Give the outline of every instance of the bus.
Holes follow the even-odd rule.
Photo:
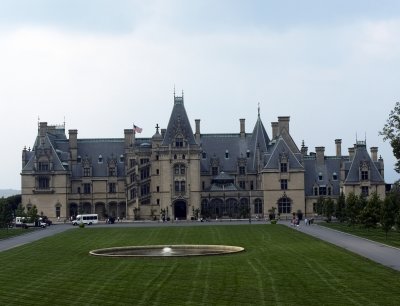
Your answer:
[[[81,224],[81,223],[89,225],[96,224],[98,223],[98,214],[84,214],[80,215],[77,215],[75,220],[72,221],[73,226],[77,225]]]

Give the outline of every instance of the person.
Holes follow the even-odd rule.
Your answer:
[[[117,221],[120,222],[120,217],[118,215]]]
[[[308,226],[308,221],[307,216],[304,221],[306,226],[307,224]]]

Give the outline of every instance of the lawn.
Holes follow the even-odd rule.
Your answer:
[[[350,226],[345,223],[329,222],[331,223],[322,222],[318,225],[320,225],[351,234],[372,240],[399,248],[400,248],[400,232],[392,230],[393,231],[388,232],[387,238],[385,232],[381,228],[371,229],[367,229],[360,225]]]
[[[3,228],[1,229],[0,230],[0,240],[5,239],[16,236],[25,234],[36,229],[31,228],[26,229],[20,228]]]
[[[395,305],[400,305],[400,273],[353,254],[282,225],[246,225],[231,226],[156,227],[152,228],[75,228],[58,235],[0,253],[0,305],[203,305]],[[247,251],[232,255],[189,258],[134,259],[101,258],[88,255],[89,250],[106,247],[150,244],[221,244],[243,246]]]

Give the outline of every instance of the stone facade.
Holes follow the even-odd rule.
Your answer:
[[[140,138],[133,129],[125,129],[123,138],[107,139],[78,139],[78,130],[69,130],[67,139],[64,126],[51,126],[44,122],[40,123],[36,140],[33,149],[23,149],[21,180],[22,202],[28,209],[35,204],[39,212],[53,219],[68,219],[79,213],[98,213],[101,219],[109,216],[131,219],[162,219],[231,218],[265,217],[275,207],[282,217],[288,217],[299,210],[309,215],[314,213],[315,204],[320,197],[329,197],[336,200],[342,191],[345,195],[351,193],[369,195],[375,191],[383,198],[385,194],[384,167],[382,158],[377,159],[377,147],[371,147],[371,154],[367,152],[365,141],[357,141],[345,157],[341,152],[341,139],[336,139],[336,156],[325,156],[325,147],[316,147],[314,152],[308,153],[308,148],[303,144],[299,150],[289,132],[290,117],[278,117],[278,121],[271,124],[272,138],[268,136],[260,116],[260,110],[252,133],[246,133],[245,120],[241,118],[239,133],[227,134],[202,134],[200,130],[200,120],[195,120],[195,133],[193,133],[184,105],[183,97],[174,96],[174,106],[166,129],[160,129],[157,125],[155,134],[150,138]]]

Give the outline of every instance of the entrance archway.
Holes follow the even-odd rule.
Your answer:
[[[176,201],[174,204],[174,211],[175,219],[182,220],[186,220],[187,216],[187,211],[186,202],[184,201]]]

